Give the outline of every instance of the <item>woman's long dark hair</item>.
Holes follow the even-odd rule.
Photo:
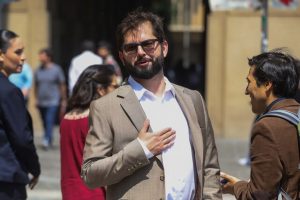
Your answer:
[[[82,72],[77,81],[73,89],[71,97],[69,98],[67,110],[69,111],[73,109],[81,109],[83,110],[88,108],[91,102],[92,101],[100,97],[100,95],[97,91],[98,88],[103,88],[105,89],[110,86],[111,82],[112,82],[112,78],[115,73],[114,71],[114,67],[111,65],[102,64],[104,65],[92,65],[90,66]]]
[[[10,45],[10,41],[15,38],[20,37],[17,34],[9,30],[4,29],[0,29],[0,50],[2,53],[6,53],[6,52]]]

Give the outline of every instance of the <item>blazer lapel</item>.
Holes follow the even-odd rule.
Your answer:
[[[180,87],[180,88],[175,85],[174,86],[176,90],[176,98],[187,120],[191,136],[191,143],[195,158],[194,158],[197,164],[197,170],[199,174],[199,169],[202,169],[203,157],[203,138],[202,131],[198,122],[197,114],[195,110],[194,103],[191,98],[189,94],[185,93],[184,89]]]
[[[140,131],[143,126],[144,121],[146,120],[146,116],[134,92],[130,87],[129,85],[126,85],[121,88],[118,94],[118,97],[123,99],[121,102],[121,106],[128,117],[132,123],[135,127],[138,133]]]
[[[125,85],[120,88],[120,90],[117,96],[123,99],[121,102],[121,106],[128,117],[136,129],[138,134],[141,129],[142,129],[144,122],[147,118],[145,113],[143,109],[134,92],[129,85]],[[162,157],[160,153],[159,155],[155,156],[162,164]],[[151,125],[150,123],[149,133],[150,132],[152,132]]]

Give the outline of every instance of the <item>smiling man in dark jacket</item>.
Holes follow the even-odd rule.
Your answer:
[[[245,94],[250,96],[252,109],[253,113],[260,115],[253,126],[251,134],[251,145],[250,149],[251,163],[251,175],[249,181],[242,181],[224,173],[220,175],[229,182],[223,186],[223,192],[234,194],[238,200],[256,199],[261,200],[276,200],[282,193],[285,200],[287,195],[293,200],[300,199],[299,193],[300,185],[299,153],[298,138],[298,134],[296,126],[285,119],[273,116],[261,117],[272,111],[279,110],[284,112],[288,111],[292,115],[296,116],[300,105],[293,98],[298,87],[299,75],[296,68],[295,61],[292,57],[279,51],[274,51],[255,56],[249,60],[250,69],[247,78],[247,85]]]

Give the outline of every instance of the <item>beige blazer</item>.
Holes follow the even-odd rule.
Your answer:
[[[161,155],[156,156],[148,160],[140,144],[137,140],[137,136],[143,125],[146,116],[134,92],[129,85],[124,85],[113,92],[93,102],[90,107],[90,128],[86,140],[84,151],[84,163],[82,169],[82,178],[88,187],[93,188],[103,186],[107,186],[107,200],[122,199],[131,199],[129,200],[141,199],[146,200],[165,199],[164,180],[164,172],[163,163]],[[197,195],[195,199],[222,199],[219,181],[219,167],[213,131],[209,118],[200,93],[175,85],[176,98],[187,120],[190,130],[194,161],[196,168],[197,184]],[[180,159],[178,163],[180,166]]]

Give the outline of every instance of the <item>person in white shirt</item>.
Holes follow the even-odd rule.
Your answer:
[[[117,76],[118,84],[122,84],[121,83],[123,79],[122,72],[120,67],[118,63],[115,59],[112,54],[112,48],[110,43],[104,40],[101,40],[98,44],[97,50],[97,54],[103,59],[103,63],[105,64],[109,64],[113,66],[114,66],[115,73]]]
[[[107,185],[106,200],[123,199],[134,200],[138,199],[149,200],[157,199],[176,200],[212,199],[217,200],[222,199],[219,177],[220,172],[213,130],[202,97],[198,91],[192,90],[170,83],[164,75],[164,60],[168,52],[168,43],[165,38],[162,21],[158,16],[152,13],[137,10],[129,14],[120,24],[117,29],[117,43],[119,47],[119,56],[130,76],[124,84],[113,92],[100,99],[93,102],[90,107],[90,127],[85,144],[82,171],[82,178],[88,187],[93,188]]]
[[[102,64],[103,62],[102,58],[94,53],[95,47],[95,46],[93,42],[89,40],[86,40],[82,42],[81,47],[82,52],[71,60],[71,64],[70,64],[68,76],[69,76],[69,94],[71,94],[74,86],[77,80],[80,75],[88,66],[98,64]]]

